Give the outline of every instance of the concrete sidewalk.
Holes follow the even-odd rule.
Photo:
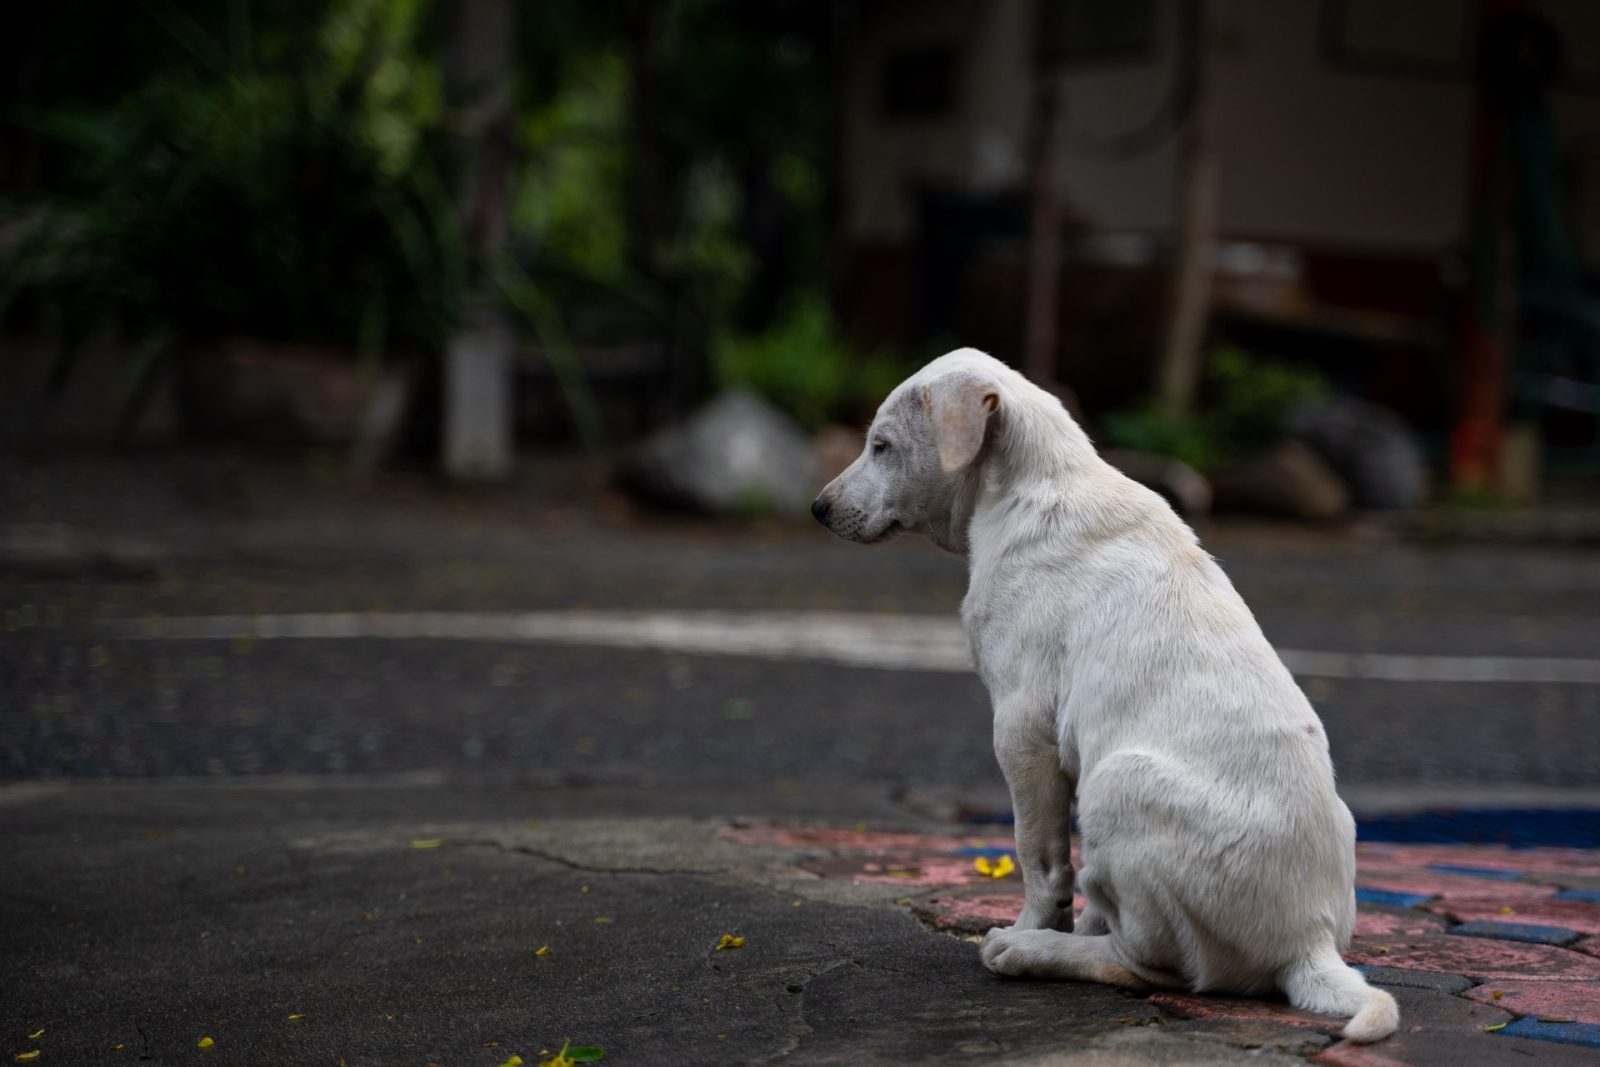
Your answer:
[[[3,1052],[45,1064],[106,1063],[494,1065],[549,1058],[564,1042],[602,1046],[613,1064],[994,1062],[1040,1064],[1469,1064],[1600,1063],[1600,851],[1363,844],[1360,855],[1361,921],[1349,959],[1392,990],[1403,1006],[1402,1033],[1366,1050],[1337,1040],[1338,1021],[1259,1001],[1166,994],[1140,996],[1102,986],[1002,980],[979,966],[975,935],[1015,914],[1021,883],[980,874],[977,862],[1010,848],[1004,828],[944,824],[903,799],[870,789],[755,791],[714,784],[538,789],[521,782],[464,783],[422,775],[403,779],[245,779],[129,785],[41,783],[0,787],[8,861],[0,874]],[[745,940],[718,951],[724,934]]]

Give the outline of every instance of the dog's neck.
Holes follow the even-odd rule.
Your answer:
[[[959,528],[963,554],[970,554],[973,531],[986,538],[1002,536],[1009,540],[1030,540],[1048,535],[1067,544],[1085,544],[1102,540],[1148,520],[1141,497],[1117,490],[1126,483],[1124,477],[1100,457],[1089,438],[1054,397],[1025,382],[1026,395],[1004,397],[992,435],[974,465],[970,495],[956,494],[964,511],[952,515],[952,528]]]

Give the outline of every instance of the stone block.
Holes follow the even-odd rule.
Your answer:
[[[1448,933],[1458,936],[1505,940],[1557,946],[1564,946],[1576,942],[1580,936],[1578,932],[1567,928],[1532,924],[1481,920],[1476,920],[1452,927]]]

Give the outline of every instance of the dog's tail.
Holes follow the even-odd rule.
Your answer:
[[[1281,985],[1290,1002],[1297,1008],[1333,1015],[1351,1017],[1342,1033],[1345,1038],[1355,1043],[1372,1043],[1393,1034],[1398,1027],[1399,1011],[1397,1003],[1388,992],[1370,987],[1361,974],[1345,964],[1330,940],[1286,968],[1281,974]]]

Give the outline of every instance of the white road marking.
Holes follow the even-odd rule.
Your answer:
[[[882,669],[964,672],[971,669],[968,646],[958,620],[947,616],[808,612],[642,611],[561,611],[555,612],[486,613],[465,612],[288,614],[158,617],[114,622],[112,631],[122,638],[164,640],[291,639],[434,639],[547,643],[824,662]],[[1427,682],[1600,683],[1600,659],[1379,654],[1280,649],[1278,654],[1294,674],[1307,677]]]

